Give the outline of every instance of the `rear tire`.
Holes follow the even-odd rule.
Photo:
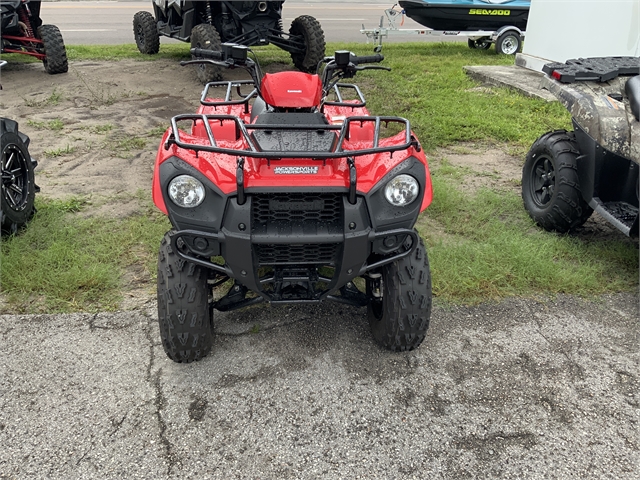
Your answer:
[[[510,55],[514,55],[520,51],[522,46],[522,37],[516,32],[512,31],[508,31],[501,34],[496,41],[495,47],[497,53],[502,54]]]
[[[0,197],[0,221],[2,233],[14,234],[31,219],[35,211],[34,204],[36,192],[39,188],[35,185],[34,170],[38,163],[30,158],[28,150],[29,138],[18,131],[18,122],[6,119],[0,119],[0,145],[2,149],[1,165],[2,181],[2,191]]]
[[[156,54],[159,52],[160,44],[160,40],[155,19],[152,14],[146,11],[140,11],[135,14],[133,20],[133,26],[134,36],[138,50],[144,54]]]
[[[66,50],[62,36],[57,26],[53,25],[41,25],[38,29],[38,33],[43,43],[44,51],[46,58],[42,61],[46,72],[50,74],[56,74],[68,72],[68,62],[66,54]]]
[[[291,53],[291,57],[294,64],[300,71],[311,73],[315,73],[319,62],[324,58],[325,52],[325,42],[324,33],[319,22],[314,17],[307,15],[303,15],[294,19],[289,30],[290,35],[295,36],[302,36],[304,40],[305,53]]]
[[[408,351],[417,348],[425,338],[429,325],[432,303],[431,277],[427,253],[421,238],[416,248],[411,254],[381,268],[382,278],[382,299],[371,298],[368,308],[368,316],[371,329],[374,338],[383,347],[392,351]]]
[[[165,352],[170,359],[178,363],[189,363],[204,358],[211,350],[213,331],[213,322],[212,311],[209,307],[209,289],[207,281],[207,273],[201,266],[182,260],[171,247],[171,237],[175,232],[171,231],[164,235],[159,251],[157,287],[158,317],[162,344]]]
[[[209,24],[199,24],[192,29],[191,34],[191,48],[198,48],[217,51],[221,51],[221,39],[215,27]],[[198,79],[202,84],[206,84],[210,82],[222,80],[222,68],[217,66],[203,64],[195,66]],[[199,58],[194,56],[193,59]]]
[[[532,219],[546,230],[564,233],[583,224],[594,211],[582,197],[577,170],[577,159],[580,154],[574,133],[561,130],[546,133],[536,140],[527,155],[523,169],[522,178],[522,194],[524,206]]]

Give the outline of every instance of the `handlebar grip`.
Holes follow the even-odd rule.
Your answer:
[[[190,51],[191,54],[196,57],[201,58],[216,60],[224,60],[223,52],[197,48],[191,48]]]
[[[378,63],[384,60],[384,56],[381,54],[374,54],[376,55],[366,56],[355,56],[350,59],[352,63],[356,64],[355,65],[367,63]]]

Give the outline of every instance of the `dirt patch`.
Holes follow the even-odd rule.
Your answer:
[[[50,76],[45,73],[40,64],[8,64],[2,71],[2,115],[19,121],[20,130],[31,138],[30,153],[39,161],[36,176],[42,195],[49,198],[62,198],[74,195],[92,199],[87,213],[119,217],[125,217],[138,212],[140,201],[127,200],[127,195],[135,195],[139,190],[150,191],[154,163],[158,144],[173,115],[196,112],[202,88],[189,67],[180,67],[176,62],[165,60],[150,62],[124,60],[116,62],[72,62],[68,73]],[[244,78],[245,72],[226,72],[228,78]],[[273,65],[270,71],[282,69],[281,65]]]
[[[438,151],[430,156],[430,161],[436,166],[448,164],[459,169],[461,187],[466,191],[472,193],[483,187],[492,188],[508,189],[519,192],[520,190],[523,159],[510,154],[504,149],[493,145],[465,142]]]

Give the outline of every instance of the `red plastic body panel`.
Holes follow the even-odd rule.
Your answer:
[[[306,158],[274,160],[269,161],[258,158],[246,158],[244,166],[245,177],[245,188],[249,194],[252,188],[275,187],[285,188],[297,185],[315,187],[343,188],[347,192],[349,185],[349,168],[345,157],[323,161]],[[167,213],[158,178],[158,166],[169,157],[177,156],[201,172],[225,194],[232,194],[237,190],[236,179],[237,156],[201,151],[196,155],[193,151],[180,148],[174,144],[166,151],[164,145],[169,134],[169,129],[163,137],[157,156],[152,189],[154,202],[161,211]],[[357,174],[357,190],[359,194],[366,194],[392,169],[411,155],[424,164],[426,169],[426,182],[422,200],[421,211],[427,208],[432,200],[432,186],[427,159],[424,153],[412,147],[404,151],[355,157],[355,163]],[[230,121],[211,120],[210,125],[217,145],[221,147],[239,149],[247,147],[236,133],[234,123]],[[350,131],[351,135],[344,143],[345,150],[354,150],[373,147],[373,122],[365,122],[361,128],[353,125]],[[325,106],[325,114],[330,123],[341,123],[345,117],[369,115],[365,107]],[[249,123],[250,114],[245,113],[243,105],[233,105],[220,107],[200,107],[198,114],[227,114],[236,116]],[[283,166],[318,166],[317,174],[303,174],[289,175],[275,174],[274,168]],[[181,132],[180,137],[186,143],[202,144],[201,138],[207,138],[204,126],[195,124],[191,132]],[[379,146],[399,144],[404,142],[404,132],[394,136],[379,139]]]
[[[262,97],[266,103],[275,107],[286,108],[310,108],[320,104],[322,91],[322,83],[319,76],[300,72],[281,72],[272,74],[265,74],[262,80],[261,89]]]

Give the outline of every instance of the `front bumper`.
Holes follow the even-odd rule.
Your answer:
[[[393,208],[384,199],[384,185],[394,176],[405,173],[415,176],[424,192],[426,180],[426,167],[412,156],[394,168],[366,195],[358,194],[353,204],[346,189],[332,189],[293,187],[285,191],[258,191],[247,189],[244,202],[240,204],[236,195],[224,195],[198,171],[174,156],[160,165],[160,182],[163,192],[167,192],[167,185],[176,175],[187,173],[202,181],[207,191],[204,203],[193,209],[181,209],[165,198],[170,219],[176,231],[172,237],[172,248],[182,258],[233,279],[265,300],[273,303],[316,302],[329,299],[352,280],[411,253],[418,243],[418,236],[413,228],[420,210],[420,198],[405,208]],[[211,257],[223,257],[224,263],[211,262]],[[333,274],[326,275],[324,266]]]

